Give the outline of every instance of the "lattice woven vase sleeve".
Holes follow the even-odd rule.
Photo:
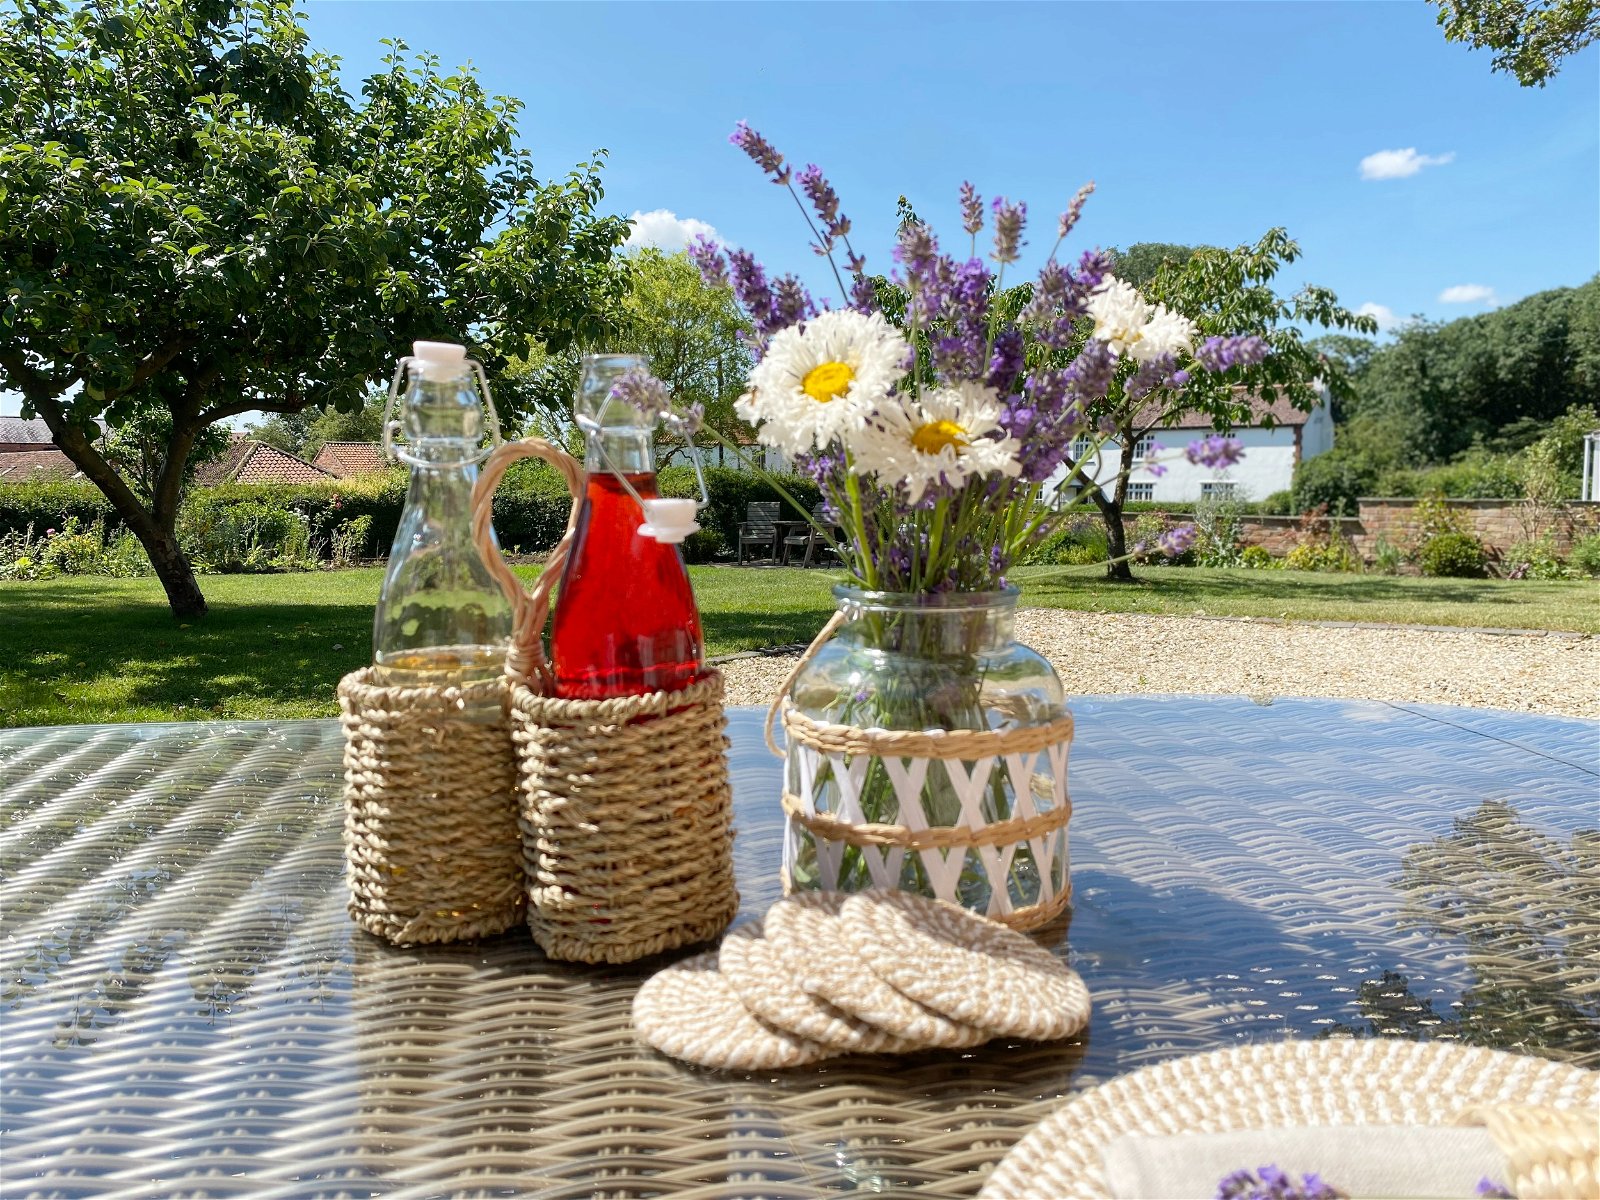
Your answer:
[[[715,937],[730,923],[739,908],[732,863],[732,804],[721,674],[712,670],[683,690],[603,700],[558,699],[541,641],[552,590],[559,579],[573,538],[573,521],[528,592],[495,554],[488,559],[513,600],[516,623],[508,674],[528,923],[535,940],[551,958],[572,961],[622,963]],[[487,460],[474,497],[474,532],[481,545],[488,545],[493,493],[509,464],[524,457],[540,457],[562,473],[575,499],[583,493],[583,470],[569,455],[539,438],[502,446]]]
[[[827,722],[805,715],[788,694],[808,662],[845,619],[837,613],[818,635],[779,690],[768,715],[768,746],[787,762],[782,803],[786,816],[783,881],[786,893],[801,885],[835,891],[886,888],[910,890],[972,909],[1018,930],[1036,930],[1057,918],[1072,900],[1067,831],[1072,809],[1067,789],[1067,759],[1074,726],[1070,714],[1047,723],[1004,730],[887,730]],[[952,824],[929,822],[923,795],[935,779],[960,798],[960,817]],[[896,821],[868,821],[861,800],[869,781],[892,788]],[[773,738],[773,725],[781,720],[787,738],[786,755]]]
[[[345,676],[338,689],[344,740],[346,820],[344,834],[352,917],[360,927],[400,945],[440,942],[499,934],[521,921],[525,905],[515,793],[513,750],[505,708],[508,682],[498,679],[455,688],[377,686],[369,667]],[[483,711],[499,711],[499,719],[483,720]]]

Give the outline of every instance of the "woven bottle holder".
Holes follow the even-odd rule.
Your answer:
[[[503,711],[507,688],[504,678],[459,687],[386,687],[375,684],[371,667],[344,676],[338,688],[344,739],[346,821],[344,832],[351,916],[363,929],[402,945],[488,936],[512,928],[523,918],[524,900],[512,746],[506,719],[481,720],[484,709]]]
[[[490,549],[493,492],[511,463],[530,456],[545,460],[562,474],[575,500],[568,526],[529,592],[496,554],[485,555],[514,605],[515,626],[507,667],[528,920],[534,938],[550,957],[569,961],[622,963],[713,938],[729,924],[739,908],[732,863],[732,793],[727,764],[722,677],[715,669],[682,690],[602,700],[558,699],[541,639],[551,596],[569,552],[586,476],[574,458],[540,438],[500,446],[486,461],[473,498],[473,532],[481,548]]]
[[[1072,896],[1064,834],[1057,852],[1055,836],[1071,819],[1071,803],[1066,788],[1066,758],[1074,727],[1070,714],[1048,723],[1002,731],[894,731],[823,722],[804,715],[789,699],[790,690],[808,663],[847,619],[843,612],[833,614],[782,683],[770,707],[766,724],[766,744],[777,757],[787,757],[774,738],[774,725],[781,719],[789,744],[799,758],[800,795],[790,790],[796,779],[787,777],[781,802],[787,818],[786,861],[793,855],[796,828],[803,828],[817,844],[819,859],[836,859],[846,846],[863,849],[875,886],[898,886],[900,862],[906,854],[919,854],[936,896],[960,904],[956,886],[968,850],[975,850],[990,883],[989,917],[1021,931],[1046,926],[1066,909]],[[859,819],[859,806],[846,786],[840,811],[823,811],[811,781],[821,777],[826,762],[836,780],[858,780],[864,776],[862,758],[884,759],[903,812],[913,815],[905,824],[874,823]],[[921,782],[932,770],[944,770],[963,795],[964,825],[930,826],[921,817]],[[1003,769],[1031,785],[1016,789],[1016,815],[1001,821],[984,821],[978,804],[992,772]],[[1005,879],[1019,847],[1028,846],[1038,870],[1040,894],[1034,903],[1013,905]],[[782,876],[786,893],[793,888],[787,862]]]

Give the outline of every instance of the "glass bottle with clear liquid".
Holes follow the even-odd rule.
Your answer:
[[[471,534],[471,502],[483,451],[485,405],[496,443],[499,439],[498,423],[482,372],[459,344],[417,341],[397,370],[390,398],[391,409],[403,377],[408,380],[398,422],[385,418],[385,451],[410,466],[409,487],[374,617],[375,683],[397,687],[450,687],[491,680],[501,674],[512,634],[513,608],[487,566]],[[482,400],[472,384],[475,369],[483,386]],[[404,444],[394,445],[395,426],[404,433]]]
[[[658,496],[652,441],[657,420],[614,398],[611,387],[627,373],[645,369],[645,360],[634,355],[586,355],[574,408],[577,425],[585,433],[587,482],[558,596],[551,637],[551,655],[557,696],[572,699],[600,699],[678,690],[696,681],[704,671],[702,632],[697,608],[678,543],[694,529],[695,501]]]

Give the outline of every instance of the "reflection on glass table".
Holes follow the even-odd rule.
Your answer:
[[[1447,1037],[1600,1067],[1600,836],[1595,829],[1600,760],[1593,723],[1429,707],[1322,701],[1080,697],[1070,768],[1074,910],[1046,938],[1085,977],[1096,1003],[1086,1035],[1062,1044],[994,1043],[973,1051],[837,1060],[809,1070],[735,1076],[691,1069],[639,1047],[627,1024],[633,990],[659,961],[607,969],[549,964],[522,934],[440,949],[397,950],[354,930],[343,913],[339,733],[332,721],[0,730],[3,1078],[0,1147],[6,1195],[647,1195],[808,1196],[839,1189],[973,1195],[985,1170],[1069,1092],[1171,1056],[1248,1041],[1335,1036]],[[779,897],[779,765],[765,750],[755,709],[730,713],[744,920]]]

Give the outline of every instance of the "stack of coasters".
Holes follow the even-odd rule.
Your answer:
[[[1073,1036],[1087,1024],[1091,1000],[1081,978],[1046,950],[1004,925],[944,902],[895,891],[859,893],[805,892],[781,900],[760,920],[733,930],[715,953],[706,953],[660,971],[642,985],[632,1009],[636,1031],[653,1048],[699,1066],[735,1070],[767,1070],[807,1065],[833,1056],[856,1053],[898,1054],[933,1048],[971,1047],[998,1036],[1048,1041]]]

